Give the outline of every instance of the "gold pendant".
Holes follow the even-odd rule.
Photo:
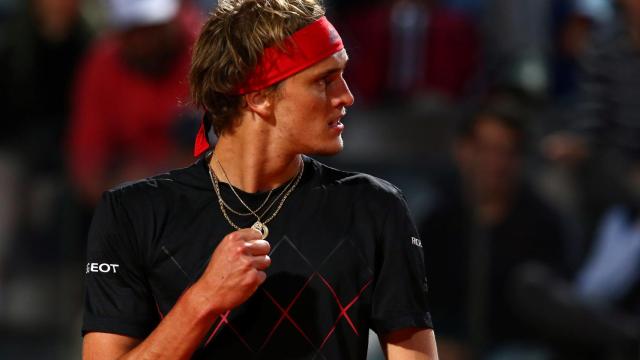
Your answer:
[[[262,239],[266,239],[269,233],[268,227],[263,223],[259,221],[257,221],[250,227],[253,229],[261,233],[262,235]]]

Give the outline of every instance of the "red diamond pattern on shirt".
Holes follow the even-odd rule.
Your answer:
[[[309,272],[302,286],[296,290],[289,299],[282,295],[278,297],[264,286],[259,289],[276,308],[280,315],[259,347],[252,347],[239,330],[235,328],[229,318],[231,310],[222,315],[211,333],[205,345],[206,347],[213,340],[223,327],[227,326],[238,338],[251,353],[259,353],[268,345],[278,329],[285,322],[291,324],[304,340],[316,351],[315,358],[325,358],[321,351],[333,334],[341,321],[345,321],[356,336],[360,336],[357,326],[347,312],[360,300],[361,296],[373,281],[373,272],[352,242],[347,237],[341,240],[320,264],[319,271],[314,271],[314,267],[291,240],[285,236],[272,247],[271,258],[275,259],[276,255],[283,252],[289,256],[295,255]],[[313,282],[322,284],[337,306],[338,314],[329,330],[316,341],[311,338],[291,313],[305,291],[310,291],[309,286]],[[321,269],[331,267],[331,261],[335,258],[339,258],[350,255],[352,260],[355,255],[368,277],[361,285],[355,295],[345,300],[341,300],[338,292],[335,288],[335,284],[331,285],[331,279],[321,273]]]
[[[268,291],[262,289],[267,296],[278,308],[282,312],[281,316],[272,329],[269,334],[261,348],[261,351],[266,346],[282,321],[286,318],[311,345],[313,345],[313,343],[305,333],[295,321],[291,317],[289,313],[290,309],[296,302],[302,293],[307,287],[315,275],[314,272],[307,280],[302,288],[298,292],[294,298],[285,309],[280,305]]]
[[[322,280],[331,292],[340,308],[341,311],[339,316],[335,321],[333,326],[324,339],[319,348],[323,348],[327,341],[334,332],[338,323],[340,319],[344,317],[353,330],[356,335],[360,335],[358,332],[356,327],[353,323],[347,312],[359,299],[364,290],[371,284],[373,279],[370,279],[360,290],[357,296],[355,297],[345,306],[342,305],[335,292],[329,283],[321,276],[320,276]]]

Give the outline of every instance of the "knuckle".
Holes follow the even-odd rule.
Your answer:
[[[244,254],[246,250],[246,246],[243,244],[239,246],[236,246],[234,249],[234,253],[238,255],[240,255]]]
[[[244,258],[241,259],[240,265],[241,269],[246,270],[244,271],[252,269],[253,267],[251,263],[248,259]]]
[[[236,232],[232,232],[234,233],[231,233],[226,236],[227,240],[231,242],[235,242],[238,241],[239,237],[238,233]]]

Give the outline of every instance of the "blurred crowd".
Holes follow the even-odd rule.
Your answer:
[[[345,151],[336,157],[320,159],[346,169],[368,172],[392,181],[404,191],[423,240],[431,306],[442,360],[640,359],[640,0],[325,0],[329,15],[345,41],[351,60],[345,76],[357,100],[346,118]],[[190,104],[187,79],[191,46],[204,19],[216,0],[0,0],[0,319],[0,358],[79,359],[83,266],[86,235],[94,207],[102,192],[115,185],[191,163],[192,144],[202,114]]]

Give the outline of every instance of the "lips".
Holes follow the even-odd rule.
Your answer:
[[[340,121],[345,115],[345,111],[343,110],[341,114],[334,120],[329,122],[328,125],[330,129],[337,129],[342,130],[344,127],[343,123]]]
[[[329,127],[332,128],[344,127],[344,126],[340,120],[336,120],[329,123]]]

